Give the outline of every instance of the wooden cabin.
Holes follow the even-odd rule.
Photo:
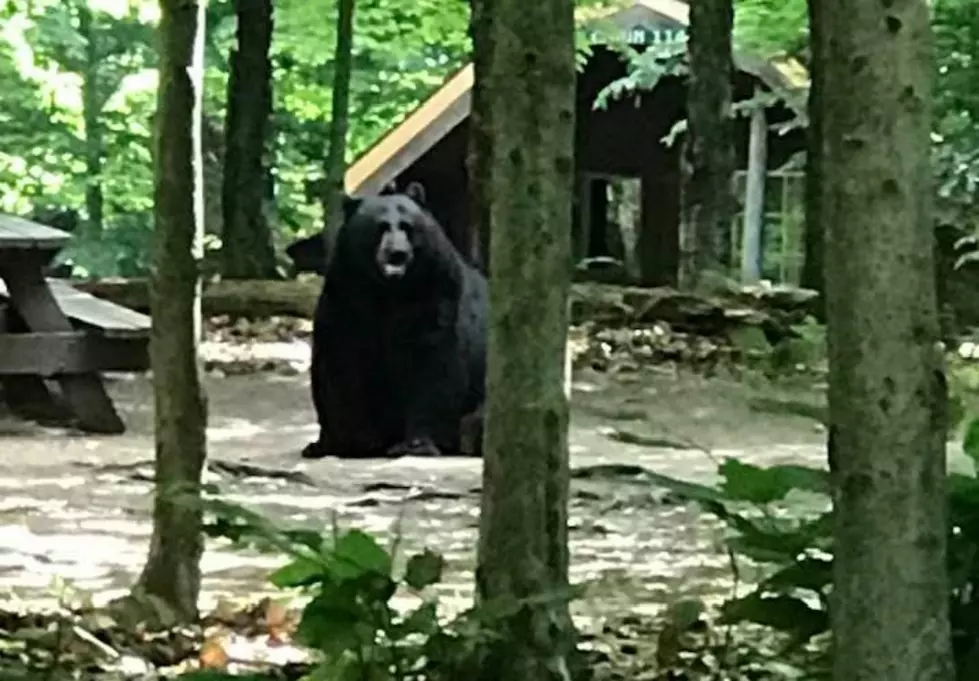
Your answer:
[[[576,259],[615,255],[609,235],[609,186],[626,179],[637,185],[631,243],[624,246],[634,261],[635,279],[646,285],[668,285],[676,282],[680,221],[679,164],[680,141],[670,146],[662,140],[685,115],[685,84],[680,77],[664,77],[651,92],[612,101],[606,109],[595,110],[596,95],[608,84],[626,75],[626,65],[617,52],[599,43],[614,30],[630,44],[640,49],[664,41],[685,40],[688,18],[688,5],[676,0],[633,0],[631,5],[584,23],[592,41],[592,53],[578,76],[577,99],[576,160],[579,185],[575,205],[574,251]],[[468,202],[466,162],[473,69],[468,65],[449,78],[444,85],[354,163],[347,172],[345,182],[348,193],[373,193],[391,182],[421,181],[426,187],[433,212],[463,252],[472,252]],[[749,193],[758,201],[758,188],[771,183],[758,181],[804,148],[804,132],[801,128],[782,135],[776,125],[803,114],[807,76],[796,62],[771,62],[738,52],[735,56],[734,101],[750,99],[758,91],[776,92],[782,100],[755,115],[754,127],[749,117],[736,118],[738,167],[747,170]],[[755,139],[753,168],[747,168],[750,130],[758,137],[767,129],[764,140]],[[763,210],[758,206],[744,210],[755,223],[763,220]]]

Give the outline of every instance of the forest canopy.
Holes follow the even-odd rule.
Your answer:
[[[150,150],[156,83],[154,38],[158,7],[153,0],[9,0],[0,7],[0,76],[5,86],[4,109],[0,113],[0,211],[26,215],[46,210],[75,210],[86,219],[86,188],[96,181],[102,192],[103,213],[94,234],[79,233],[61,257],[73,259],[81,271],[102,276],[137,276],[145,271],[151,225],[152,180]],[[273,72],[273,114],[265,152],[271,178],[267,206],[277,246],[318,224],[320,208],[310,184],[321,176],[328,140],[336,6],[323,0],[278,0],[275,4],[271,57]],[[360,0],[355,18],[348,160],[356,159],[469,59],[468,4],[459,0],[418,0],[412,3]],[[956,222],[969,222],[977,174],[979,95],[973,86],[979,79],[979,9],[970,0],[935,0],[933,11],[939,65],[934,138],[939,188]],[[234,9],[231,0],[212,0],[207,7],[204,143],[205,150],[206,224],[211,249],[221,231],[220,193],[228,59],[236,37]],[[807,62],[806,8],[804,0],[741,0],[736,3],[735,43],[762,56],[788,55]],[[114,245],[106,250],[104,237]]]

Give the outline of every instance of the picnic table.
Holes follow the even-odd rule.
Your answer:
[[[143,371],[149,368],[148,348],[150,317],[74,289],[66,281],[45,278],[44,270],[70,238],[65,232],[17,217],[0,214],[0,381],[4,399],[17,415],[44,420],[69,420],[86,432],[116,434],[124,432],[125,427],[103,385],[101,373],[107,371]],[[50,390],[47,381],[58,383],[62,400]]]

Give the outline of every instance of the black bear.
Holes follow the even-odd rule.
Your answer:
[[[344,222],[330,247],[320,235],[319,244],[293,245],[287,250],[297,265],[324,272],[323,289],[315,312],[311,374],[313,398],[321,430],[319,440],[305,447],[303,457],[465,454],[479,455],[479,445],[461,431],[481,433],[480,412],[484,398],[489,296],[486,278],[464,259],[426,208],[422,186],[413,183],[402,193],[344,198]]]
[[[322,230],[314,235],[300,239],[290,244],[285,250],[287,256],[292,260],[295,274],[307,272],[325,276],[330,249],[327,243],[326,233]],[[397,193],[397,187],[394,182],[390,182],[382,188],[380,195],[389,195]]]

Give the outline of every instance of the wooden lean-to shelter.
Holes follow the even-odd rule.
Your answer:
[[[688,5],[677,0],[634,0],[623,8],[605,11],[604,16],[581,17],[592,41],[592,52],[578,76],[577,98],[576,159],[579,188],[576,199],[575,254],[577,258],[607,255],[608,183],[612,178],[631,178],[640,182],[638,223],[635,227],[634,257],[639,281],[650,286],[675,283],[678,260],[678,236],[680,212],[679,179],[679,143],[668,145],[662,140],[685,115],[686,89],[682,77],[664,76],[652,91],[612,101],[605,109],[594,109],[595,98],[607,85],[627,74],[626,65],[619,53],[600,43],[612,30],[636,49],[684,39],[688,23]],[[433,211],[460,249],[471,251],[466,163],[473,68],[469,64],[450,77],[445,84],[355,162],[345,174],[346,190],[353,193],[373,193],[390,183],[423,182]],[[783,135],[776,126],[803,114],[808,75],[794,60],[767,60],[735,51],[734,102],[752,98],[757,91],[775,93],[779,98],[759,113],[768,125],[751,125],[750,115],[736,120],[738,166],[759,178],[804,148],[804,131],[799,127]],[[767,128],[766,144],[750,146],[768,151],[747,161],[751,129],[758,135]],[[763,210],[744,210],[759,222]]]

